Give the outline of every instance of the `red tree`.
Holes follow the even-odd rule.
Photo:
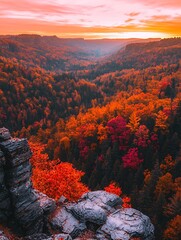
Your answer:
[[[139,165],[143,162],[143,159],[140,159],[138,153],[138,148],[130,148],[127,154],[122,157],[123,164],[124,168],[128,168],[137,169]]]

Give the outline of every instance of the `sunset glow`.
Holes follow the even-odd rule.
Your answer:
[[[89,0],[85,1],[79,0],[21,0],[17,1],[11,0],[0,0],[0,17],[1,25],[0,34],[18,34],[22,33],[31,34],[52,35],[56,35],[60,37],[66,37],[103,38],[133,38],[168,37],[181,36],[181,0],[162,0],[158,1],[154,0],[129,0],[125,1],[121,0]]]

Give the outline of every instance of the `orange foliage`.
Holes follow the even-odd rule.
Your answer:
[[[160,177],[157,183],[155,191],[156,194],[162,193],[167,194],[169,194],[175,190],[175,188],[172,175],[170,173],[166,173],[166,174]]]
[[[88,191],[88,188],[81,182],[81,178],[84,174],[84,173],[73,168],[72,164],[68,163],[62,163],[58,160],[49,160],[47,153],[41,153],[44,151],[45,145],[30,143],[30,146],[33,152],[33,157],[32,155],[31,162],[33,167],[33,171],[32,180],[34,187],[40,191],[48,195],[48,196],[57,200],[63,195],[70,200],[76,200],[81,197],[82,194]]]
[[[54,166],[60,162],[60,160],[49,160],[48,154],[44,152],[45,150],[46,145],[45,144],[29,142],[29,145],[33,153],[31,160],[30,160],[34,170],[36,168],[43,170],[49,170],[53,168],[53,166]]]
[[[175,161],[173,159],[171,155],[167,155],[164,159],[164,163],[161,164],[160,167],[164,174],[165,173],[171,171],[175,165]]]
[[[167,228],[164,233],[164,239],[167,240],[180,240],[181,232],[181,216],[179,215],[178,214],[175,218],[170,221]]]
[[[60,163],[51,170],[49,171],[43,171],[39,169],[36,169],[33,171],[33,175],[32,179],[34,187],[48,196],[57,200],[63,195],[64,196],[71,201],[76,200],[80,198],[82,194],[89,191],[87,187],[82,183],[81,182],[81,178],[84,174],[84,173],[73,168],[72,164],[68,163]]]
[[[122,191],[120,187],[119,188],[115,182],[111,182],[108,186],[104,188],[105,191],[111,193],[115,194],[119,196],[122,194]]]
[[[122,198],[123,203],[122,206],[124,208],[131,208],[132,207],[131,202],[131,198],[130,198],[126,196]]]
[[[116,182],[111,182],[108,186],[104,188],[105,191],[111,193],[115,194],[119,196],[122,194],[122,189],[119,187],[118,186]],[[122,199],[123,202],[122,207],[125,208],[130,208],[132,207],[131,202],[131,198],[126,196],[125,195]]]
[[[163,111],[159,111],[157,115],[156,113],[156,117],[155,130],[159,130],[166,131],[168,127],[168,125],[167,121],[168,117]]]

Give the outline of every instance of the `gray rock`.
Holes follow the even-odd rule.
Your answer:
[[[146,240],[153,240],[154,238],[154,228],[149,218],[141,213],[140,211],[130,208],[123,208],[121,209],[116,211],[112,214],[109,215],[105,224],[99,229],[98,230],[96,236],[98,240],[106,240],[110,239],[115,240],[128,240],[132,237],[134,236],[141,237]]]
[[[25,182],[29,180],[31,176],[31,166],[29,162],[29,161],[26,162],[16,167],[7,169],[6,171],[7,181],[6,181],[9,186],[14,186],[14,185],[16,186],[23,182]]]
[[[68,202],[67,198],[63,196],[61,196],[57,202],[58,205],[61,205]]]
[[[44,212],[41,206],[37,195],[33,190],[30,178],[31,178],[31,165],[29,161],[31,156],[31,152],[28,143],[26,139],[21,139],[9,138],[7,134],[4,135],[4,130],[2,135],[7,137],[2,139],[6,141],[0,141],[0,147],[5,157],[6,166],[5,171],[5,179],[6,185],[8,189],[8,193],[11,200],[11,207],[13,211],[13,217],[17,224],[26,235],[31,235],[37,233],[42,233],[44,221],[43,220],[43,214]],[[4,202],[0,202],[1,204],[5,204]]]
[[[49,214],[53,211],[54,211],[56,207],[56,203],[54,199],[50,198],[46,195],[42,193],[37,190],[34,190],[34,192],[37,197],[40,204],[40,206],[43,210],[45,214]]]
[[[31,156],[31,152],[28,144],[27,139],[22,139],[12,138],[8,140],[3,142],[0,142],[0,147],[4,154],[8,165],[8,163],[12,163],[11,159],[15,159],[22,155],[23,153],[23,161],[28,161]],[[28,155],[27,156],[25,159],[24,154]]]
[[[30,150],[31,149],[27,149],[27,152],[21,153],[20,154],[15,156],[15,157],[10,160],[12,161],[7,161],[7,165],[11,167],[13,167],[21,165],[25,162],[29,161],[30,158],[32,154]]]
[[[61,232],[68,234],[73,238],[77,237],[80,233],[86,229],[86,226],[84,222],[81,222],[77,219],[69,212],[67,210],[65,206],[61,207],[58,207],[50,220],[50,223],[53,229],[58,231]]]
[[[71,209],[70,209],[74,216],[80,220],[87,222],[88,221],[94,223],[98,225],[104,224],[106,222],[106,218],[107,218],[105,210],[89,200],[85,200],[85,201],[80,202],[77,204],[72,206]]]
[[[55,236],[54,234],[52,240],[61,240],[59,239],[64,240],[72,240],[72,237],[68,234],[56,234]]]
[[[15,204],[19,202],[22,202],[29,197],[29,196],[32,192],[32,184],[30,180],[27,181],[22,184],[17,186],[11,186],[13,187],[9,188],[9,192],[10,192],[13,203]]]
[[[3,231],[0,230],[0,240],[8,240],[10,239],[6,237]]]
[[[11,137],[9,130],[3,127],[4,128],[0,128],[0,142],[3,141],[10,139]]]
[[[96,191],[90,192],[83,194],[81,198],[80,197],[80,201],[87,200],[87,199],[93,202],[99,206],[105,208],[107,207],[105,206],[114,207],[115,207],[122,204],[122,201],[120,197],[114,194],[106,192],[107,191],[103,191],[99,190],[101,191]],[[108,210],[111,208],[107,208]]]

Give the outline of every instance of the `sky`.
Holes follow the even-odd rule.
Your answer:
[[[103,38],[155,38],[159,37],[164,38],[181,36],[181,0],[0,0],[0,34],[29,34],[54,35],[65,38],[84,38],[88,39]]]

